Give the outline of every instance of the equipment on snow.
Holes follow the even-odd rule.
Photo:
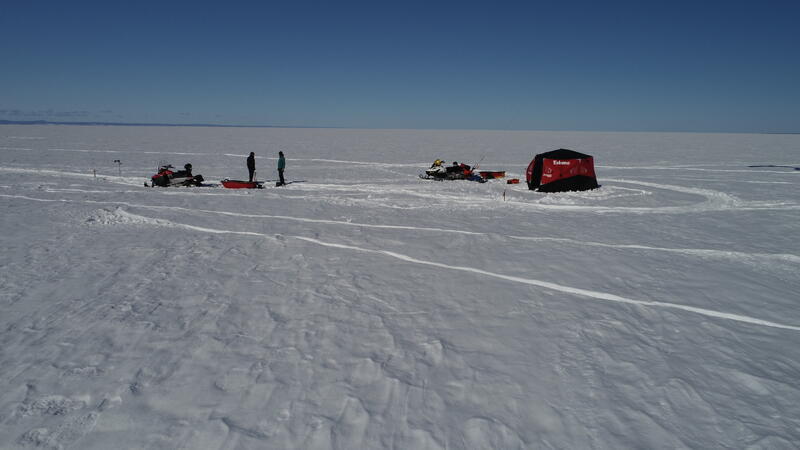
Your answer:
[[[430,168],[426,170],[424,174],[419,175],[421,179],[425,179],[442,181],[447,180],[467,180],[481,182],[486,182],[483,178],[478,175],[473,173],[473,168],[465,164],[459,164],[454,161],[452,166],[445,166],[442,160],[437,159]]]
[[[157,186],[161,187],[178,186],[201,186],[204,179],[201,175],[192,175],[192,165],[187,163],[184,167],[185,170],[173,171],[174,167],[170,164],[160,164],[157,173],[151,177],[151,187]]]
[[[567,149],[560,149],[536,155],[529,165],[526,171],[526,179],[530,190],[535,190],[543,192],[581,191],[599,188],[595,174],[592,156]]]
[[[259,181],[230,180],[231,179],[225,179],[221,180],[221,184],[226,188],[233,189],[263,189],[263,182]]]
[[[503,178],[506,176],[505,171],[479,171],[479,175],[483,178],[488,180],[490,179]]]

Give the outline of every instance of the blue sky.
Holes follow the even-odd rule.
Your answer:
[[[0,119],[31,120],[188,123],[375,128],[415,128],[664,131],[800,132],[800,1],[579,1],[474,2],[398,1],[173,2],[69,1],[3,2],[0,17]]]

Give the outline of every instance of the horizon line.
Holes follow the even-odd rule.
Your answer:
[[[401,130],[405,129],[414,130],[460,130],[483,131],[539,131],[562,132],[606,132],[629,133],[698,133],[721,134],[775,134],[796,135],[800,132],[738,131],[692,131],[682,130],[678,131],[648,130],[591,130],[569,129],[511,129],[447,128],[443,129],[431,128],[368,128],[333,126],[285,125],[253,125],[231,124],[196,123],[180,124],[182,123],[140,122],[72,121],[62,121],[32,120],[24,121],[0,119],[0,125],[57,125],[80,126],[122,126],[131,127],[144,126],[161,127],[204,127],[227,128],[280,128],[303,129],[346,129]]]

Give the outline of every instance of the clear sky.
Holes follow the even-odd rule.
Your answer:
[[[800,1],[556,1],[345,1],[310,2],[301,0],[267,1],[3,1],[0,10],[0,119],[25,120],[187,123],[374,128],[434,128],[560,130],[800,132]]]

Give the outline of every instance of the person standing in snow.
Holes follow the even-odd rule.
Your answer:
[[[247,166],[249,173],[249,182],[253,182],[255,171],[255,159],[254,152],[250,152],[250,153],[247,159]]]
[[[284,154],[282,151],[279,151],[279,155],[277,168],[279,176],[279,181],[276,186],[281,186],[285,185],[284,172],[285,166],[286,164]]]

